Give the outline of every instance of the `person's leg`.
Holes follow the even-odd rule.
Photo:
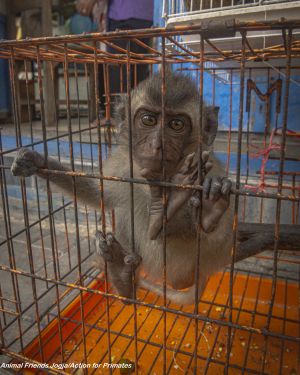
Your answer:
[[[149,28],[153,25],[151,21],[136,19],[130,19],[126,21],[127,23],[128,28],[133,29],[140,29]],[[137,67],[137,84],[148,77],[149,73],[149,68],[147,64],[138,64]],[[141,54],[145,54],[149,53],[148,49],[134,43],[131,43],[130,50],[135,53]],[[151,39],[149,38],[145,38],[140,40],[142,41],[142,42],[149,46],[151,45]],[[134,84],[134,75],[132,72],[132,88]]]
[[[110,93],[115,93],[126,92],[127,88],[126,70],[126,66],[127,65],[123,64],[122,69],[122,78],[120,72],[121,71],[120,66],[110,66],[109,72],[110,78],[109,77],[110,85]],[[150,21],[134,19],[130,19],[122,21],[117,21],[110,19],[108,21],[108,31],[123,30],[128,30],[148,28],[152,26],[152,22]],[[137,84],[148,77],[149,71],[148,66],[144,64],[137,64]],[[131,43],[130,47],[130,51],[137,53],[142,54],[149,53],[147,49],[135,43]],[[123,39],[119,39],[112,42],[122,48],[126,51],[127,47],[127,41]],[[134,69],[132,66],[131,73],[131,87],[135,86],[134,85]],[[115,54],[122,53],[111,47],[108,47],[108,52]],[[150,45],[151,41],[148,37],[147,39],[141,39],[145,44]],[[121,82],[123,82],[123,87],[121,87]]]
[[[109,65],[109,75],[110,93],[113,94],[124,92],[126,92],[126,65],[121,64],[116,65]],[[116,21],[108,18],[108,31],[112,31],[126,29],[125,21]],[[113,40],[112,43],[126,50],[127,45],[126,40],[123,39]],[[122,52],[115,49],[115,48],[108,46],[107,49],[108,52],[114,54],[121,54]],[[121,83],[123,80],[123,87],[121,87]],[[122,74],[120,73],[122,68]]]

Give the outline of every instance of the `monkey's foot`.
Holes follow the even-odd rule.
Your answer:
[[[132,272],[137,268],[141,261],[141,257],[137,254],[133,253],[129,253],[128,251],[124,250],[120,243],[115,239],[112,233],[107,233],[105,236],[102,232],[98,231],[96,233],[96,251],[103,259],[107,261],[108,274],[110,281],[120,296],[130,298],[132,297]]]
[[[107,262],[116,263],[132,266],[135,268],[140,264],[141,258],[138,254],[125,251],[118,241],[117,241],[112,233],[107,233],[105,236],[102,232],[98,231],[96,233],[96,237],[97,253],[104,258]]]
[[[24,148],[22,148],[18,151],[17,155],[14,160],[11,167],[11,171],[14,176],[17,176],[28,177],[37,173],[38,168],[39,168],[43,167],[44,163],[44,158],[36,151]]]
[[[221,218],[227,209],[229,205],[230,201],[230,194],[232,183],[230,179],[224,177],[214,176],[206,176],[203,183],[203,202],[202,227],[205,232],[210,232],[214,230],[217,226]],[[200,195],[198,193],[194,194],[190,201],[194,207],[199,207],[200,203]]]
[[[231,180],[225,177],[213,176],[206,176],[204,180],[203,187],[203,193],[204,199],[208,199],[213,202],[217,201],[221,198],[227,200],[229,199],[229,195],[231,190],[232,184]]]
[[[203,183],[203,198],[208,199],[213,202],[217,201],[221,198],[227,200],[229,199],[229,195],[232,185],[231,180],[227,178],[223,178],[216,176],[206,176]],[[190,199],[190,202],[193,207],[198,208],[200,205],[200,194],[197,190]]]

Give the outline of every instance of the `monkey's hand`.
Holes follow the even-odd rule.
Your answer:
[[[107,233],[105,236],[102,232],[98,231],[96,233],[96,249],[97,253],[102,259],[107,261],[108,275],[110,281],[120,296],[128,298],[132,298],[132,273],[137,268],[141,261],[141,258],[138,254],[127,252],[115,238],[112,233]]]
[[[201,225],[204,231],[208,233],[214,230],[218,224],[221,218],[227,209],[229,205],[230,201],[230,192],[232,185],[231,180],[224,177],[222,178],[218,176],[206,176],[203,183],[203,192],[202,196],[203,208],[202,220]],[[198,208],[200,204],[200,199],[197,193],[192,196],[191,202],[194,207]]]
[[[20,148],[12,164],[11,169],[12,175],[17,176],[28,177],[37,173],[38,169],[43,167],[45,162],[43,156],[36,151],[24,148]]]
[[[173,176],[172,181],[177,184],[187,185],[191,185],[195,184],[198,179],[198,159],[195,153],[191,153],[185,158],[184,162],[178,172]],[[174,215],[192,196],[194,191],[191,189],[172,189],[169,196],[167,211],[167,220],[170,220]],[[209,160],[209,151],[204,151],[201,156],[202,162],[202,174],[205,176],[212,167],[212,164]]]
[[[163,226],[163,212],[162,189],[161,187],[151,186],[151,201],[149,227],[149,237],[153,240],[157,238]],[[197,179],[198,175],[198,159],[195,153],[193,153],[186,156],[176,174],[172,177],[171,182],[184,185],[193,185]],[[167,195],[167,221],[169,221],[174,215],[189,199],[193,193],[193,189],[182,189],[174,188],[169,191]],[[208,161],[209,155],[209,151],[204,151],[202,154],[202,173],[205,175],[212,167],[212,163]]]

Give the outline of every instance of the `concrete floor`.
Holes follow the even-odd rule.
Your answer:
[[[58,265],[56,271],[61,282],[78,282],[78,248],[84,261],[81,266],[83,275],[88,272],[90,282],[94,276],[93,260],[94,244],[94,235],[96,228],[95,213],[91,211],[87,213],[84,207],[79,207],[79,224],[80,242],[76,242],[76,232],[74,206],[71,200],[66,199],[63,203],[61,193],[52,193],[53,210],[59,211],[53,215],[54,221],[53,237],[54,241],[54,252],[52,246],[46,185],[40,179],[37,184],[34,177],[26,179],[26,200],[22,199],[20,179],[12,176],[9,169],[5,170],[6,183],[3,193],[7,195],[7,199],[0,199],[0,264],[8,268],[12,266],[11,259],[15,262],[15,268],[42,278],[54,278],[54,264]],[[9,272],[0,271],[0,278],[1,294],[4,299],[1,307],[9,313],[2,314],[1,318],[2,327],[7,327],[4,332],[6,345],[12,344],[9,348],[17,352],[21,351],[19,336],[20,336],[18,319],[16,319],[18,311],[15,300],[19,300],[21,315],[19,320],[21,328],[24,345],[28,344],[37,334],[37,316],[43,317],[40,321],[41,328],[45,327],[56,314],[57,300],[57,292],[51,283],[21,275],[13,275]],[[31,133],[35,141],[41,140],[43,136],[40,122],[34,122],[31,132],[30,124],[22,124],[22,145],[31,144]],[[16,130],[12,124],[1,126],[2,144],[5,151],[15,149],[16,145],[15,136]],[[86,131],[73,137],[74,142],[90,142],[90,135],[94,141],[97,137],[97,131],[92,129],[91,134]],[[68,131],[68,125],[66,120],[62,120],[59,127],[60,145],[64,150],[64,142],[68,145],[68,137],[63,137]],[[4,155],[4,164],[9,167],[15,154],[15,150]],[[26,233],[25,229],[24,207],[28,210],[30,230]],[[46,128],[47,139],[57,136],[56,129]],[[73,291],[61,304],[61,309],[76,295]],[[52,154],[55,154],[56,141],[49,145]],[[60,295],[65,292],[67,288],[58,286],[58,291]],[[72,130],[77,131],[80,125],[72,123]],[[59,209],[62,205],[71,202],[64,211]],[[81,128],[88,126],[88,122],[84,119],[81,124]],[[36,288],[37,306],[34,302],[34,289]],[[7,241],[7,233],[13,237],[11,241]],[[67,158],[67,151],[61,158]],[[31,256],[33,260],[31,265],[29,261]],[[39,217],[42,218],[39,225]],[[8,360],[2,357],[3,361]]]
[[[83,260],[81,265],[82,273],[93,274],[92,263],[92,254],[94,250],[94,235],[96,227],[94,212],[86,213],[84,209],[80,209],[79,216],[79,226],[80,240],[77,244],[74,208],[72,204],[64,210],[59,211],[53,215],[54,221],[53,237],[55,240],[52,247],[50,224],[48,216],[46,193],[40,186],[39,194],[40,214],[42,219],[39,225],[37,201],[34,197],[36,192],[30,186],[26,190],[28,199],[25,206],[19,194],[15,194],[20,186],[7,185],[8,198],[10,214],[4,217],[3,202],[0,203],[0,241],[1,245],[0,260],[1,266],[19,269],[28,274],[32,274],[42,278],[55,278],[54,266],[56,263],[56,270],[59,281],[76,283],[78,280],[78,248]],[[9,272],[0,271],[0,283],[4,300],[2,308],[10,312],[5,315],[7,321],[2,321],[2,326],[8,326],[4,333],[7,345],[17,339],[16,343],[11,346],[12,350],[20,351],[19,340],[19,330],[17,320],[9,326],[10,322],[16,317],[18,310],[14,301],[19,300],[21,313],[20,322],[22,332],[25,332],[28,327],[40,320],[41,328],[45,327],[49,321],[56,314],[57,300],[56,288],[52,287],[54,284],[22,275],[13,275]],[[30,342],[37,334],[37,323],[30,330],[23,334],[24,343]],[[60,194],[52,194],[54,211],[62,205],[62,200]],[[23,209],[26,205],[28,211],[30,230],[26,233]],[[70,301],[70,296],[61,303],[61,309]],[[66,287],[58,287],[59,295],[66,291]],[[12,241],[7,241],[7,230],[13,237]],[[50,316],[47,312],[52,305]],[[71,293],[73,299],[76,293]],[[37,305],[33,302],[38,299]],[[64,219],[64,214],[66,218],[66,225]],[[86,220],[88,216],[88,227]],[[34,298],[34,288],[36,293]]]

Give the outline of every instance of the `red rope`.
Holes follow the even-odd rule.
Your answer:
[[[260,180],[257,186],[249,185],[244,185],[245,188],[251,190],[255,192],[265,192],[266,185],[265,182],[265,167],[270,155],[270,152],[274,150],[279,150],[281,149],[281,145],[276,143],[273,143],[273,138],[276,133],[276,129],[273,129],[271,133],[269,141],[269,145],[265,148],[260,150],[258,149],[260,148],[252,144],[250,146],[258,150],[256,153],[250,153],[250,157],[255,158],[263,157],[262,158],[262,159],[260,171]]]

